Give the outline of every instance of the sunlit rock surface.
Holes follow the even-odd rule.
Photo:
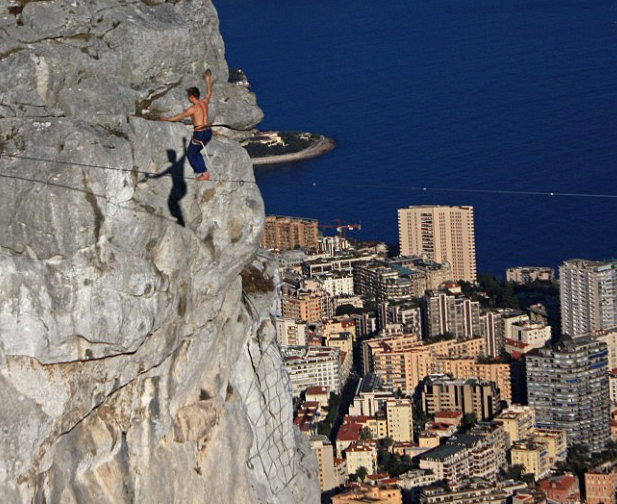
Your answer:
[[[293,429],[290,391],[270,321],[274,287],[272,266],[257,252],[265,211],[248,156],[236,141],[245,134],[221,128],[208,146],[206,159],[213,182],[195,182],[183,155],[191,130],[183,125],[152,120],[162,114],[171,115],[186,107],[185,89],[196,84],[204,92],[203,70],[211,68],[215,87],[209,113],[214,120],[247,131],[263,117],[251,92],[227,83],[228,71],[214,7],[209,1],[24,1],[0,2],[0,404],[0,490],[3,503],[76,503],[279,503],[320,501],[315,462],[306,441]]]

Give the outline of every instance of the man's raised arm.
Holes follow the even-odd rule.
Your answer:
[[[206,103],[207,104],[209,103],[212,93],[211,72],[210,68],[209,69],[205,71],[204,76],[203,76],[206,83],[207,88],[206,95],[203,99]]]

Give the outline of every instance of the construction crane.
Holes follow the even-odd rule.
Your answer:
[[[335,219],[333,220],[338,223],[335,225],[325,225],[319,224],[318,227],[321,228],[328,229],[326,228],[336,229],[339,241],[345,237],[345,230],[361,229],[361,224],[342,224],[340,219]]]

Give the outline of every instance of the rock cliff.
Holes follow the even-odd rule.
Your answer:
[[[243,133],[221,129],[208,146],[206,159],[214,181],[196,183],[183,154],[191,131],[184,125],[152,120],[155,116],[176,114],[186,106],[185,88],[196,85],[204,89],[201,76],[206,67],[212,69],[214,86],[210,117],[241,130],[250,129],[263,117],[251,92],[227,82],[228,71],[216,12],[209,0],[96,0],[0,1],[0,6],[0,403],[0,492],[5,503],[279,503],[320,501],[315,462],[308,445],[292,426],[291,396],[269,317],[274,305],[274,270],[257,249],[265,212],[248,156],[238,143]]]

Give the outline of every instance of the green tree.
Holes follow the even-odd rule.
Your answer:
[[[472,413],[468,413],[464,414],[462,421],[462,427],[468,429],[474,426],[477,422],[477,416],[475,412],[470,412]]]
[[[370,428],[365,426],[361,429],[359,437],[360,440],[371,440],[373,437]]]
[[[361,314],[363,309],[359,308],[358,308],[351,304],[343,304],[339,306],[338,306],[335,313],[336,316],[345,315],[357,314]]]
[[[377,457],[379,469],[382,471],[388,472],[391,476],[396,477],[410,470],[415,467],[410,457],[408,456],[401,456],[395,453],[391,453],[388,448],[389,448],[390,444],[384,444],[382,440],[382,445],[378,452]]]
[[[502,471],[500,475],[503,480],[511,480],[520,481],[524,473],[524,469],[525,469],[524,465],[520,464],[516,464],[514,465],[508,466],[508,468]]]
[[[587,468],[592,466],[589,450],[586,445],[579,444],[575,444],[568,448],[568,454],[565,462],[557,462],[556,467],[559,471],[570,472],[580,477],[583,475]]]
[[[389,451],[394,442],[392,438],[390,437],[386,437],[380,440],[380,449],[383,449]]]
[[[414,431],[419,432],[417,431],[423,430],[425,425],[432,417],[426,413],[420,406],[417,402],[414,402],[412,414],[413,420]]]
[[[357,473],[355,473],[360,480],[363,481],[365,480],[369,473],[368,469],[366,467],[362,466],[360,466],[356,472]]]

